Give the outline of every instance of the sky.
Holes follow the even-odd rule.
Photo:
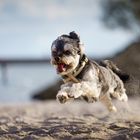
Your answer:
[[[133,33],[129,31],[125,31],[120,29],[112,30],[107,29],[101,22],[100,18],[101,18],[102,11],[100,5],[100,0],[0,0],[0,58],[43,58],[50,57],[50,53],[51,43],[59,36],[63,34],[67,34],[72,31],[77,32],[80,36],[81,40],[84,44],[86,53],[90,56],[97,57],[102,57],[109,56],[114,54],[121,49],[125,47],[132,41],[134,37]]]

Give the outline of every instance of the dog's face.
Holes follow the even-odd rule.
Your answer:
[[[52,43],[51,50],[51,55],[52,55],[51,59],[51,63],[56,67],[57,73],[63,75],[67,74],[71,72],[76,68],[79,63],[80,58],[82,54],[81,46],[80,44],[80,40],[78,36],[75,32],[72,32],[68,35],[63,35],[59,37]]]

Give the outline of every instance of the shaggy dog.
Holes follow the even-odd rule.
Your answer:
[[[116,107],[113,105],[111,97],[113,96],[114,97],[121,101],[125,101],[125,103],[128,99],[127,95],[126,95],[124,86],[123,81],[128,79],[128,76],[121,73],[121,72],[111,61],[107,60],[104,61],[100,64],[96,63],[96,62],[91,60],[84,54],[83,47],[84,47],[80,40],[79,36],[74,32],[70,32],[69,35],[65,35],[65,34],[60,36],[52,43],[51,50],[52,55],[51,59],[51,63],[55,66],[58,74],[60,74],[64,82],[64,83],[59,91],[57,95],[57,99],[61,102],[59,103],[64,103],[71,99],[73,99],[81,97],[87,101],[88,102],[94,102],[99,100],[103,103],[105,104],[109,111],[117,111]]]

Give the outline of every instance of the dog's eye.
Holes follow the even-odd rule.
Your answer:
[[[70,55],[72,53],[68,50],[66,51],[65,52],[66,55]]]

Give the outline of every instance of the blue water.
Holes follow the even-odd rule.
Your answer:
[[[40,64],[24,65],[21,64],[17,65],[8,65],[6,73],[6,78],[4,82],[2,74],[2,70],[0,67],[0,102],[26,102],[31,100],[31,95],[36,92],[47,87],[51,84],[56,81],[58,77],[60,76],[56,75],[55,69],[52,66],[44,64]]]

